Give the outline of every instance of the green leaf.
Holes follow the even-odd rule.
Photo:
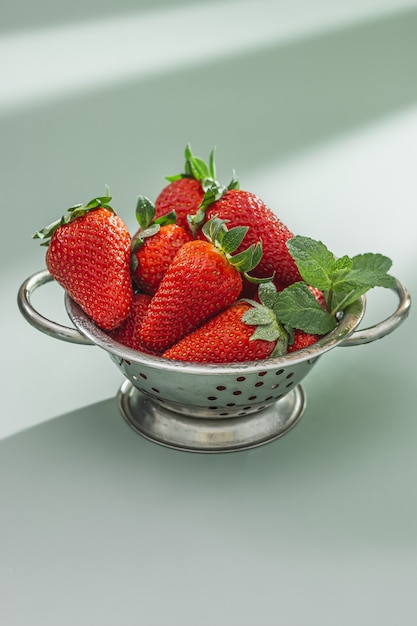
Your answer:
[[[306,284],[302,282],[298,282],[291,285],[278,294],[274,307],[274,311],[279,321],[283,324],[295,328],[303,330],[308,333],[317,334],[326,334],[335,328],[337,324],[336,319],[329,313],[324,310],[313,295]]]
[[[114,209],[108,203],[113,199],[109,194],[109,189],[106,184],[106,196],[95,197],[86,204],[77,204],[72,206],[67,209],[67,213],[57,220],[40,230],[35,232],[32,238],[45,240],[40,244],[43,246],[48,246],[50,239],[56,230],[61,226],[72,222],[86,213],[99,207],[102,207],[114,212]]]
[[[275,304],[278,292],[274,284],[270,281],[268,281],[259,285],[258,290],[258,295],[260,300],[262,304],[272,309]]]
[[[158,224],[161,226],[163,226],[176,223],[176,214],[175,210],[173,210],[168,213],[157,218],[153,221],[154,224]]]
[[[344,280],[346,276],[349,272],[352,266],[352,260],[346,255],[339,258],[334,261],[333,267],[330,274],[333,285],[333,288],[335,288],[335,284]]]
[[[269,324],[276,319],[275,318],[273,311],[265,306],[258,304],[260,303],[252,302],[252,308],[245,312],[242,317],[242,321],[249,325],[264,325]]]
[[[339,290],[332,293],[332,297],[329,310],[333,314],[342,311],[348,306],[354,302],[362,295],[366,293],[370,288],[366,286],[362,286],[362,287],[347,289],[343,291]]]
[[[287,246],[293,258],[304,281],[308,284],[321,290],[327,290],[331,288],[332,284],[332,273],[335,267],[335,257],[321,241],[317,241],[308,237],[296,235],[287,242]]]
[[[370,288],[377,286],[391,288],[395,288],[396,284],[395,278],[387,273],[392,265],[391,259],[381,254],[365,253],[356,256],[352,258],[352,265],[350,270],[346,277],[346,283],[361,286],[367,286]]]
[[[235,171],[233,171],[233,176],[226,188],[226,191],[229,190],[239,189],[240,188],[240,184],[239,180],[236,175]]]
[[[281,331],[278,337],[274,348],[271,354],[270,353],[270,358],[274,358],[276,357],[285,355],[287,352],[289,341],[289,336],[285,330],[280,326]]]
[[[208,240],[212,242],[213,244],[220,243],[223,236],[227,229],[225,225],[226,225],[226,220],[221,219],[214,216],[212,219],[205,223],[202,229],[202,232]]]
[[[248,227],[238,226],[232,228],[224,233],[222,240],[222,249],[225,254],[230,254],[234,252],[238,248],[242,242],[248,230]]]
[[[206,164],[203,160],[193,156],[193,159],[189,161],[189,164],[191,173],[196,180],[202,180],[210,177],[208,168]]]
[[[155,216],[156,210],[154,205],[151,200],[144,196],[139,195],[137,200],[136,209],[136,218],[141,230],[145,230],[152,222]]]
[[[216,175],[215,156],[215,148],[212,148],[214,149],[210,152],[209,159],[209,176],[214,182],[216,179]]]
[[[254,301],[248,301],[253,306],[242,315],[242,320],[245,324],[256,326],[254,331],[250,338],[250,341],[261,340],[272,342],[276,342],[272,356],[278,356],[286,353],[288,344],[288,335],[276,318],[273,310],[261,304]]]
[[[255,268],[258,264],[262,257],[262,245],[260,241],[258,244],[253,244],[248,248],[241,252],[236,254],[229,258],[229,262],[240,272],[246,275],[249,272]],[[255,282],[258,282],[258,279],[251,279]]]

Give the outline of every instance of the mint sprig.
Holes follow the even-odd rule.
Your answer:
[[[366,253],[351,257],[347,256],[337,257],[329,250],[323,242],[297,235],[287,241],[287,246],[299,270],[302,280],[289,286],[275,295],[271,284],[265,294],[277,318],[291,338],[294,328],[312,334],[325,335],[337,326],[337,315],[373,287],[396,288],[396,279],[388,273],[392,264],[392,260],[382,254]],[[311,286],[323,292],[325,300],[324,308],[312,293]]]
[[[307,284],[324,292],[326,304],[327,314],[334,316],[356,300],[370,289],[378,286],[388,288],[395,288],[396,282],[395,278],[388,273],[392,263],[391,259],[381,254],[367,253],[350,257],[346,255],[338,258],[327,248],[323,242],[297,235],[290,239],[286,245],[295,261],[302,278]],[[305,290],[298,295],[294,293],[291,301],[294,306],[297,300],[302,309],[306,302],[307,294]],[[288,297],[288,307],[290,301]],[[314,298],[313,294],[309,294]]]

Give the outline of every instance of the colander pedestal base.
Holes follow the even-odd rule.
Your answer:
[[[118,392],[119,407],[123,417],[133,430],[142,436],[160,445],[189,452],[210,453],[230,452],[248,449],[260,446],[275,440],[288,432],[300,420],[306,405],[306,395],[301,385],[297,386],[272,405],[253,414],[231,418],[192,418],[174,412],[165,408],[142,393],[126,379]]]

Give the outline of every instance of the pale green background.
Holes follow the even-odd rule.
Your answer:
[[[102,193],[109,183],[117,211],[133,230],[136,195],[157,196],[166,175],[181,170],[186,142],[203,158],[216,145],[219,178],[227,182],[235,168],[243,187],[260,195],[294,232],[320,238],[337,254],[379,251],[394,259],[393,272],[416,294],[417,2],[372,0],[339,4],[315,0],[204,3],[200,2],[23,2],[2,6],[0,24],[0,120],[2,203],[1,289],[2,351],[0,442],[0,622],[12,626],[134,626],[278,626],[388,626],[417,623],[416,362],[416,311],[395,334],[371,345],[335,350],[323,358],[304,383],[309,403],[300,424],[282,440],[249,452],[210,456],[174,452],[141,439],[121,420],[115,398],[122,376],[101,350],[62,343],[36,331],[17,313],[17,288],[28,275],[44,267],[44,252],[30,235],[63,213],[67,207]],[[51,284],[35,295],[35,304],[48,316],[67,323],[60,287]],[[367,324],[377,322],[394,310],[395,296],[375,291],[368,298]]]

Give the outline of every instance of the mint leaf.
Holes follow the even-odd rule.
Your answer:
[[[395,288],[396,284],[395,278],[387,273],[392,265],[392,260],[382,254],[366,253],[352,257],[352,268],[346,276],[345,282],[359,286],[367,286],[370,288],[377,286],[391,288]]]
[[[369,290],[374,287],[395,288],[396,284],[395,278],[387,273],[392,264],[392,260],[382,254],[367,253],[354,256],[351,260],[352,262],[351,270],[343,277],[343,280],[337,281],[333,284],[333,291],[330,306],[332,312],[336,312],[343,309]]]
[[[305,283],[301,282],[297,282],[284,289],[282,292],[278,293],[274,309],[277,318],[283,325],[303,330],[308,333],[321,335],[329,332],[335,328],[337,324],[335,317],[323,309]]]
[[[294,259],[300,273],[304,281],[308,284],[321,290],[329,290],[332,286],[332,274],[335,269],[336,258],[321,241],[317,241],[311,238],[296,235],[287,242],[287,246],[291,255]]]
[[[331,273],[331,277],[334,290],[337,284],[344,281],[346,276],[350,271],[352,267],[352,260],[346,255],[340,258],[335,259]]]

